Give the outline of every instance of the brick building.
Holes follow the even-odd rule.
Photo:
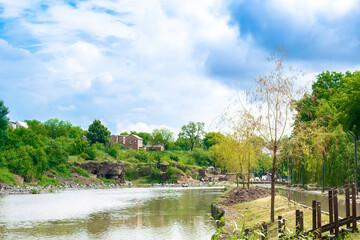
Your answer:
[[[118,143],[124,146],[125,149],[133,149],[137,151],[139,151],[140,148],[144,148],[143,141],[143,139],[136,135],[133,134],[129,135],[112,135],[111,138],[111,142],[116,143]]]

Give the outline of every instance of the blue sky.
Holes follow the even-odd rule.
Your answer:
[[[144,0],[140,1],[102,0],[43,1],[39,0],[0,0],[0,97],[9,108],[11,120],[37,119],[43,121],[53,118],[67,120],[86,129],[94,119],[99,119],[114,133],[132,130],[149,132],[155,128],[165,127],[177,132],[180,127],[190,121],[206,122],[207,130],[216,130],[216,119],[228,104],[236,89],[246,90],[256,75],[264,74],[271,68],[266,59],[276,46],[283,46],[291,51],[287,63],[306,73],[299,81],[300,85],[314,81],[316,75],[326,70],[335,71],[359,70],[360,54],[359,1],[345,0],[270,0],[266,1],[254,0],[221,1],[213,0]]]

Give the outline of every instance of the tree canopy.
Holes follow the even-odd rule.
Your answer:
[[[171,144],[174,142],[174,138],[173,134],[170,130],[165,128],[160,128],[162,129],[154,129],[151,134],[150,143],[154,145],[159,144],[163,144],[165,148],[165,149],[169,149]]]
[[[105,144],[106,143],[109,141],[111,133],[110,132],[101,122],[100,120],[94,120],[92,124],[90,125],[89,126],[87,136],[88,140],[93,144],[97,142]]]
[[[201,122],[197,122],[197,123],[190,121],[187,125],[183,125],[179,134],[178,137],[188,144],[189,148],[192,151],[196,145],[201,145],[201,141],[204,134],[205,134],[204,129],[205,124]]]
[[[9,112],[7,107],[5,106],[3,101],[1,99],[0,102],[0,148],[4,145],[7,138],[8,138],[7,131],[6,131],[8,127],[9,123],[9,119],[8,119],[7,115]]]

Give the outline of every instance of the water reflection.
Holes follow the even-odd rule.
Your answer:
[[[0,239],[7,239],[130,239],[210,239],[214,229],[211,221],[208,217],[210,210],[210,205],[215,196],[224,190],[217,188],[166,188],[156,189],[132,189],[96,190],[65,192],[57,194],[0,196]]]
[[[303,204],[309,207],[312,207],[312,201],[315,200],[321,202],[321,207],[322,211],[324,211],[328,212],[329,210],[329,201],[327,196],[324,196],[317,194],[307,192],[291,190],[290,195],[292,200],[299,203]],[[339,216],[343,218],[347,216],[346,215],[345,198],[338,197],[338,206]],[[288,191],[290,190],[277,189],[276,192],[285,197],[288,197]],[[357,201],[357,215],[359,215],[360,213],[360,205]],[[351,199],[350,202],[351,204]]]

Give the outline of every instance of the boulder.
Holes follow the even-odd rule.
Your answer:
[[[125,164],[121,162],[120,163],[114,162],[105,161],[101,162],[88,161],[84,163],[81,163],[75,162],[74,165],[83,169],[90,173],[94,174],[99,178],[115,179],[117,183],[125,183]]]

